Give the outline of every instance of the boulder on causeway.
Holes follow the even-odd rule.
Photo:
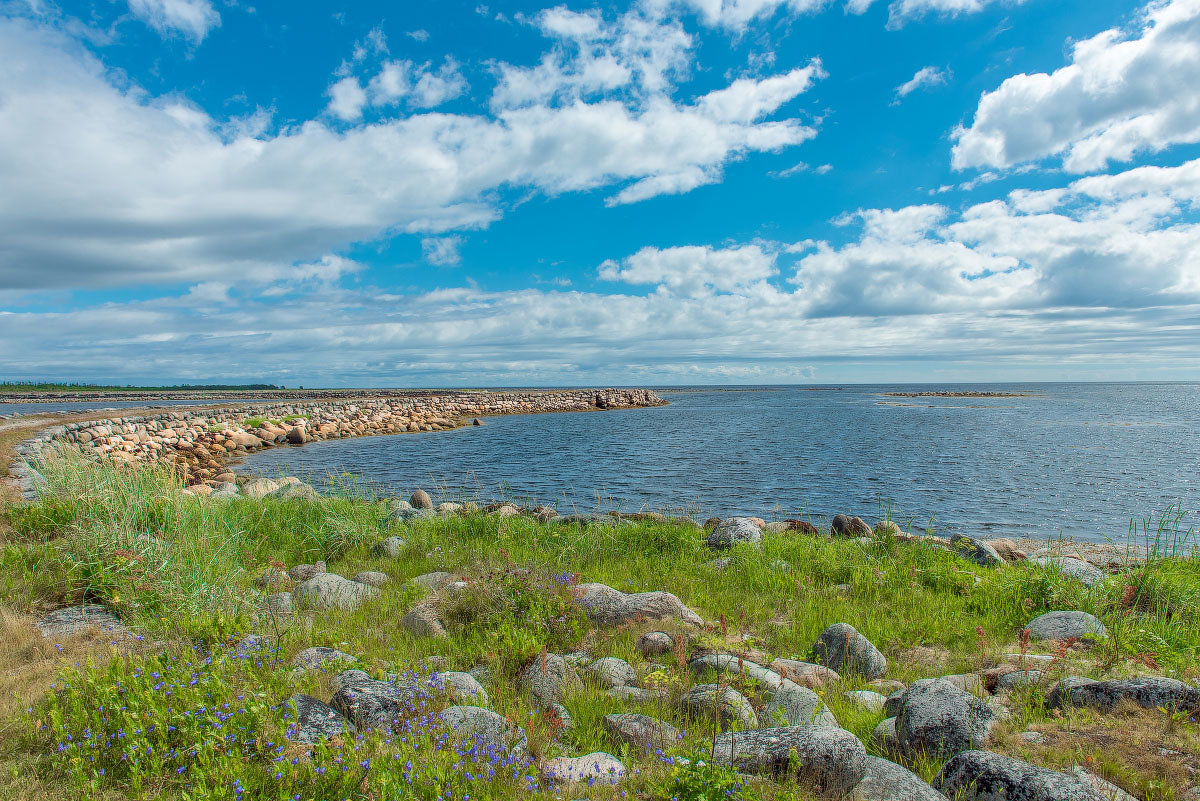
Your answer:
[[[813,645],[813,650],[818,662],[841,674],[857,674],[869,679],[881,678],[887,670],[887,660],[870,641],[847,623],[837,623],[824,630]]]

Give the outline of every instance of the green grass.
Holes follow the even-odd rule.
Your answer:
[[[507,772],[487,783],[434,747],[436,736],[422,723],[405,743],[376,736],[328,745],[306,761],[284,743],[281,701],[296,689],[329,700],[329,674],[293,676],[286,660],[303,646],[330,645],[353,654],[375,675],[420,668],[427,657],[443,657],[452,670],[489,666],[491,707],[527,728],[534,757],[609,751],[640,769],[620,789],[650,798],[702,797],[695,788],[730,778],[680,768],[615,745],[600,726],[605,713],[642,710],[689,732],[677,753],[701,753],[713,736],[712,722],[682,719],[674,698],[697,679],[670,654],[650,665],[633,648],[639,633],[660,627],[690,637],[692,646],[742,651],[748,659],[809,658],[816,635],[834,622],[849,622],[887,654],[890,678],[904,680],[984,669],[1019,647],[1017,633],[1033,616],[1052,609],[1083,609],[1101,617],[1114,635],[1102,648],[1061,654],[1052,674],[1123,675],[1151,660],[1159,673],[1193,676],[1200,653],[1200,569],[1196,562],[1160,557],[1089,589],[1055,571],[1018,566],[980,568],[941,548],[880,538],[866,544],[823,536],[767,535],[760,549],[742,546],[730,552],[731,566],[718,570],[699,526],[682,520],[621,525],[563,526],[475,513],[399,524],[387,520],[388,502],[345,498],[213,501],[183,495],[170,472],[98,466],[65,458],[43,466],[51,490],[40,502],[9,511],[14,540],[3,550],[0,586],[8,605],[22,609],[87,600],[111,607],[161,651],[124,655],[104,663],[65,666],[56,690],[36,704],[23,736],[5,746],[49,786],[69,787],[76,797],[236,798],[236,785],[250,798],[391,798],[400,785],[396,766],[411,760],[424,772],[406,788],[416,797],[525,798],[528,780]],[[555,737],[554,723],[517,690],[514,677],[544,650],[620,656],[673,691],[672,700],[633,705],[616,701],[587,681],[565,701],[576,727]],[[374,569],[391,577],[380,596],[355,612],[315,614],[282,629],[256,615],[262,598],[253,581],[268,569],[322,560],[343,577]],[[572,585],[594,580],[627,592],[668,589],[715,624],[700,633],[655,623],[602,631],[589,627],[570,601]],[[421,640],[405,633],[398,620],[425,594],[406,580],[439,569],[469,577],[472,587],[442,609],[451,637]],[[882,715],[862,712],[841,694],[866,685],[854,676],[819,691],[842,725],[867,743]],[[1040,691],[1023,696],[1009,728],[1065,725],[1042,708]],[[231,652],[237,637],[252,630],[277,642],[278,654],[240,660]],[[1169,801],[1175,791],[1130,767],[1127,781],[1148,801]],[[737,793],[769,799],[806,797],[800,787],[757,781]],[[394,533],[408,543],[398,560],[374,556],[372,544]],[[60,756],[55,748],[81,739],[122,743],[90,754],[73,744]],[[941,768],[937,760],[921,760],[909,766],[928,780]],[[431,690],[423,715],[450,702]],[[211,732],[214,721],[239,736],[234,744]],[[1077,753],[1064,746],[1042,755],[1049,762]],[[607,790],[580,788],[571,797],[609,797]],[[160,684],[176,687],[171,700],[163,700]]]

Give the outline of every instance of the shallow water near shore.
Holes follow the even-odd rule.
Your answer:
[[[668,407],[588,413],[543,414],[489,418],[486,426],[452,431],[336,440],[251,454],[237,469],[264,475],[296,474],[322,488],[331,478],[347,487],[405,495],[418,486],[445,500],[507,498],[582,510],[675,510],[707,515],[809,516],[818,522],[842,511],[875,520],[889,509],[893,518],[916,529],[1021,537],[1125,541],[1131,518],[1144,519],[1178,503],[1186,510],[1200,509],[1200,384],[1005,384],[997,385],[939,385],[937,389],[1033,393],[1032,397],[886,397],[882,393],[928,390],[920,385],[851,386],[813,392],[810,388],[766,388],[766,392],[707,388],[663,392]],[[1198,522],[1192,511],[1184,524]]]

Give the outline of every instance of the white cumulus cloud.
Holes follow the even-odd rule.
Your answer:
[[[934,66],[927,66],[918,70],[911,79],[896,87],[893,105],[898,104],[902,98],[921,88],[943,85],[948,81],[948,73]]]
[[[1145,5],[1132,32],[1112,28],[1073,45],[1071,63],[1051,73],[1019,74],[1006,79],[997,89],[981,96],[972,124],[957,132],[952,161],[955,168],[985,167],[1003,168],[1061,155],[1063,168],[1076,173],[1103,169],[1112,162],[1126,162],[1139,153],[1158,152],[1174,144],[1200,142],[1200,0],[1166,0]]]
[[[211,29],[220,25],[220,15],[208,0],[127,0],[130,12],[163,36],[181,35],[197,43],[203,40]]]

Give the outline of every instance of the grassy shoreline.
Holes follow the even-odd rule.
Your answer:
[[[1043,705],[1050,676],[1172,675],[1195,682],[1200,651],[1200,575],[1196,562],[1161,553],[1090,588],[1055,570],[1017,565],[983,568],[945,549],[901,542],[883,530],[866,540],[785,532],[718,554],[705,547],[705,532],[691,521],[642,519],[624,524],[563,525],[479,510],[398,521],[388,499],[313,498],[212,500],[187,496],[169,471],[93,464],[70,459],[46,465],[47,487],[38,503],[8,509],[1,592],[12,643],[3,655],[9,701],[0,724],[0,790],[9,798],[180,798],[390,797],[395,764],[415,759],[428,770],[405,788],[415,796],[525,797],[538,764],[556,756],[608,751],[639,770],[616,789],[645,798],[669,798],[676,767],[616,745],[600,725],[606,713],[635,711],[655,716],[688,732],[672,751],[681,756],[712,746],[712,724],[683,717],[674,698],[700,680],[671,654],[656,665],[633,648],[638,634],[663,627],[687,642],[687,656],[721,650],[765,665],[775,657],[807,659],[816,636],[831,623],[847,621],[882,650],[890,662],[886,679],[907,683],[928,676],[985,672],[1022,650],[1019,630],[1041,611],[1078,609],[1096,614],[1112,634],[1093,648],[1031,648],[1052,659],[1046,682],[1008,699],[1013,712],[997,735],[995,748],[1053,768],[1086,763],[1146,801],[1185,798],[1188,760],[1154,756],[1156,747],[1191,755],[1200,749],[1194,723],[1145,710],[1123,710],[1116,718],[1078,709],[1063,717]],[[309,761],[284,739],[283,700],[296,691],[328,699],[338,668],[295,675],[289,660],[314,644],[351,653],[370,674],[427,672],[432,657],[454,670],[491,667],[490,707],[527,729],[534,765],[481,783],[437,748],[434,730],[420,726],[406,743],[374,735],[319,747]],[[515,685],[518,672],[545,652],[577,651],[625,659],[671,699],[628,705],[587,680],[564,701],[575,727],[564,732]],[[375,570],[389,579],[375,599],[354,611],[299,613],[285,621],[262,614],[264,577],[286,567],[320,561],[340,576]],[[597,581],[625,592],[666,590],[710,621],[695,631],[654,622],[611,629],[583,624],[570,612],[571,587]],[[96,698],[143,710],[143,715],[199,737],[192,757],[131,762],[102,747],[91,764],[57,757],[65,735],[125,731],[130,741],[148,745],[147,735],[130,735],[129,718],[96,713]],[[18,635],[33,613],[86,601],[111,608],[140,640],[112,638],[96,632],[58,643]],[[399,622],[426,594],[411,578],[443,570],[464,578],[471,590],[457,606],[442,610],[452,631],[442,640],[414,637]],[[144,678],[156,672],[195,708],[246,707],[227,723],[258,735],[252,748],[206,738]],[[870,686],[848,675],[817,692],[842,725],[866,744],[883,715],[858,708],[842,693]],[[762,798],[809,798],[810,790],[794,783],[756,781],[743,792]],[[397,558],[381,557],[372,548],[385,536],[401,536],[406,543]],[[240,655],[236,649],[250,633],[271,644],[266,651]],[[613,788],[571,788],[571,797],[613,797]],[[908,765],[928,781],[941,767],[938,759]],[[444,693],[430,689],[427,712],[451,703]],[[1043,732],[1046,745],[1033,745],[1017,735],[1028,730]],[[1195,533],[1173,531],[1178,553]],[[59,686],[47,694],[51,669]],[[755,699],[756,687],[735,684]]]

